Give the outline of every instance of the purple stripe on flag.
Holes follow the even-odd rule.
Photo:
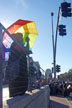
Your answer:
[[[5,58],[5,48],[3,44],[2,56],[4,60]]]

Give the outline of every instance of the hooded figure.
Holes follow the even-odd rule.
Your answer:
[[[14,36],[14,37],[19,44],[18,46],[16,43],[17,42],[13,42],[11,46],[11,48],[8,64],[6,70],[6,79],[8,80],[9,84],[9,93],[10,97],[13,97],[19,95],[23,95],[27,89],[28,87],[28,75],[27,66],[27,62],[26,53],[30,54],[28,53],[31,53],[27,50],[29,50],[29,46],[28,48],[24,48],[24,46],[22,44],[23,40],[22,42],[22,34],[21,33],[18,33],[11,35]],[[29,40],[27,37],[27,40],[26,38],[28,44]],[[24,51],[25,49],[25,53]]]

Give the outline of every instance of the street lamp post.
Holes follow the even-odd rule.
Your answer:
[[[54,38],[53,25],[53,17],[54,13],[53,12],[51,13],[52,21],[52,38],[53,50],[53,64],[54,68],[53,66],[54,77],[54,81],[56,81],[56,53],[57,41],[58,28],[59,21],[60,15],[60,7],[59,7],[57,20],[56,31],[55,37],[55,41],[54,43]]]
[[[53,50],[53,72],[55,77],[55,65],[54,54],[55,54],[54,51],[54,37],[53,24],[53,19],[54,13],[52,11],[51,16],[52,28],[52,38]]]

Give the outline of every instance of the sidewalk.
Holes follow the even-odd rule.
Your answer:
[[[72,106],[68,101],[66,98],[62,97],[60,97],[50,96],[50,103],[49,108],[72,108]]]

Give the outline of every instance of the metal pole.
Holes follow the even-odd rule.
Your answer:
[[[53,73],[55,73],[55,67],[54,56],[55,56],[54,53],[55,55],[54,50],[54,37],[53,24],[53,19],[54,13],[52,11],[51,16],[52,20],[51,18],[52,26],[52,38],[53,50],[53,66],[54,64],[53,69]]]
[[[55,39],[55,43],[54,54],[54,79],[56,82],[56,50],[57,44],[57,40],[58,28],[59,21],[60,15],[60,7],[59,7],[57,20],[56,31]]]
[[[32,84],[31,79],[31,75],[30,62],[30,58],[28,54],[27,57],[27,64],[28,76],[28,91],[32,92],[32,87],[30,86],[32,86],[31,82]]]
[[[1,23],[0,25],[0,108],[3,108],[3,104],[2,95],[2,80],[3,76],[2,69],[2,46],[3,48],[2,43],[2,28],[3,30]]]

